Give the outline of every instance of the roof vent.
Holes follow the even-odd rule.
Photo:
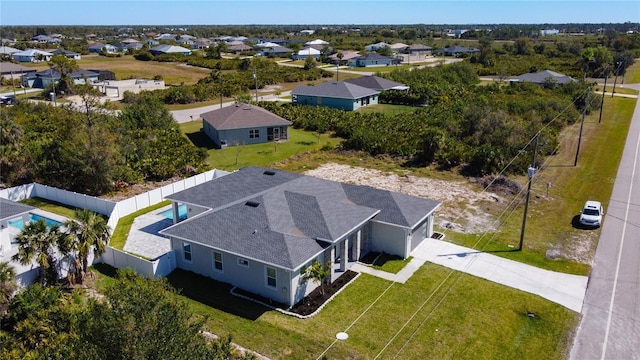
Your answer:
[[[257,207],[261,204],[260,203],[255,201],[247,201],[245,204],[246,206]]]
[[[276,174],[276,172],[271,170],[267,170],[262,173],[265,175],[267,175],[272,176]]]

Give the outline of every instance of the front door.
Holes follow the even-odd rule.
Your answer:
[[[274,128],[273,129],[273,137],[274,141],[276,141],[280,140],[280,128],[276,128],[278,127]]]

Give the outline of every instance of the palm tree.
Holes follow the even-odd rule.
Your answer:
[[[315,261],[308,267],[307,267],[302,277],[303,281],[311,280],[320,283],[320,290],[322,295],[324,295],[324,279],[330,275],[331,265],[330,261],[325,267],[319,261]]]
[[[17,261],[23,265],[29,265],[34,258],[39,265],[40,276],[39,274],[41,284],[54,283],[57,281],[57,276],[56,261],[53,250],[53,246],[58,244],[64,234],[60,232],[59,227],[55,225],[48,229],[45,220],[39,220],[25,225],[24,229],[17,235],[15,239],[18,245],[18,252],[11,259]]]
[[[0,318],[4,317],[11,297],[18,287],[15,278],[16,274],[14,269],[8,262],[2,261],[4,262],[0,262]]]
[[[77,220],[68,220],[64,225],[67,229],[67,235],[60,244],[60,249],[63,254],[73,254],[75,259],[75,279],[81,284],[88,269],[88,259],[90,251],[93,250],[94,256],[98,257],[106,251],[106,247],[110,236],[109,228],[103,217],[96,213],[85,209],[77,209],[75,215]]]

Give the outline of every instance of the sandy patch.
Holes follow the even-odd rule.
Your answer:
[[[448,181],[405,175],[401,176],[391,173],[386,173],[382,171],[332,163],[328,163],[321,166],[316,169],[308,171],[304,174],[320,178],[352,184],[365,185],[385,190],[393,191],[438,201],[442,203],[441,207],[437,210],[436,225],[443,228],[447,228],[466,233],[480,233],[496,229],[495,218],[482,209],[490,203],[501,202],[502,198],[494,193],[488,192],[479,192],[473,189],[470,184],[464,182]]]

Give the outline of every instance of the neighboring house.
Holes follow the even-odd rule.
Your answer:
[[[373,75],[351,78],[343,81],[353,84],[378,91],[386,91],[391,90],[404,91],[408,91],[409,87],[404,84]]]
[[[388,57],[376,53],[373,53],[360,56],[351,60],[350,65],[356,67],[369,67],[386,66],[399,64],[401,61],[400,59]]]
[[[35,49],[26,49],[26,50],[12,53],[13,59],[19,62],[34,62],[49,61],[53,55],[52,53]]]
[[[438,55],[443,56],[441,55],[448,56],[459,56],[463,54],[468,54],[475,53],[479,52],[479,49],[475,48],[470,48],[458,46],[454,46],[452,47],[447,47],[442,49],[438,51]]]
[[[51,69],[46,70],[25,76],[24,75],[22,80],[23,86],[35,88],[46,88],[51,85],[52,82],[57,83],[60,81],[61,75],[58,71]],[[90,84],[99,81],[99,74],[100,73],[88,70],[80,69],[67,75],[73,80],[74,84]]]
[[[404,53],[409,54],[428,54],[432,53],[433,49],[434,48],[421,44],[413,44],[406,47],[403,51]]]
[[[342,52],[342,59],[338,58],[338,53],[335,53],[329,56],[330,61],[334,64],[345,65],[347,65],[349,62],[358,57],[362,55],[356,51],[346,50],[344,51],[340,51],[341,54]]]
[[[368,105],[378,104],[378,99],[379,91],[374,90],[357,85],[341,81],[342,82],[328,82],[313,86],[304,85],[298,86],[291,92],[293,104],[303,105],[326,106],[343,110],[353,111]]]
[[[187,47],[193,48],[194,47],[196,43],[194,39],[186,38],[182,38],[177,40],[177,43],[180,45],[189,46]]]
[[[540,31],[540,35],[543,36],[551,35],[555,35],[559,34],[559,30],[555,29],[543,29],[541,30]]]
[[[204,49],[208,48],[212,45],[213,41],[207,38],[199,38],[194,41],[194,47],[197,49]]]
[[[309,41],[305,43],[305,45],[310,46],[321,46],[328,45],[329,43],[329,42],[319,39],[314,39],[316,40]]]
[[[234,105],[210,111],[200,115],[203,122],[203,129],[206,135],[219,147],[223,147],[244,144],[253,144],[277,141],[284,141],[288,140],[288,128],[293,123],[264,109],[254,105],[242,104],[236,104]]]
[[[261,51],[261,55],[266,56],[283,56],[288,55],[293,53],[293,50],[288,48],[277,45],[275,45],[276,46],[262,48]]]
[[[58,38],[55,38],[50,36],[44,35],[39,35],[32,37],[31,40],[37,42],[41,43],[56,44],[61,42],[62,41]]]
[[[317,59],[321,56],[321,51],[309,46],[302,49],[292,55],[292,59],[295,60],[304,60],[308,57],[314,57],[312,58]]]
[[[130,49],[134,50],[138,50],[142,49],[143,45],[143,43],[139,42],[130,42],[124,43],[126,42],[122,42],[118,43],[112,45],[118,49],[119,52],[125,52],[129,50]]]
[[[509,83],[512,84],[516,82],[527,82],[536,84],[541,86],[554,85],[562,85],[573,82],[576,82],[576,80],[569,76],[549,70],[545,70],[535,73],[528,73],[517,76],[509,79]]]
[[[252,51],[253,49],[252,47],[243,43],[238,43],[234,45],[228,45],[227,47],[227,51],[231,53],[237,53],[249,51]]]
[[[389,44],[390,49],[394,52],[397,53],[402,51],[408,47],[409,45],[402,43],[394,43],[390,45]]]
[[[120,50],[119,48],[113,45],[109,44],[95,43],[88,47],[89,52],[92,53],[99,53],[103,51],[104,51],[108,54],[115,54],[121,51]]]
[[[154,55],[173,54],[191,55],[192,51],[188,49],[180,46],[170,45],[158,45],[148,50]]]
[[[176,41],[177,37],[176,35],[172,34],[165,33],[163,34],[158,35],[153,39],[160,41]]]
[[[0,46],[0,55],[12,55],[13,53],[20,52],[21,50],[14,48],[6,46]]]
[[[11,80],[11,78],[18,79],[22,76],[25,75],[35,74],[37,71],[37,69],[23,66],[21,65],[8,62],[2,62],[0,65],[0,76],[8,80]]]
[[[389,47],[389,44],[388,44],[384,42],[378,42],[378,43],[367,45],[364,47],[365,51],[370,52],[378,51],[380,49],[384,47]]]
[[[156,40],[152,39],[148,39],[143,42],[143,43],[148,45],[151,46],[155,46],[160,44],[160,42]]]
[[[369,252],[385,252],[406,259],[414,249],[433,234],[434,213],[441,203],[430,200],[371,187],[341,183],[293,173],[256,167],[248,167],[166,197],[173,202],[173,214],[178,214],[179,205],[187,205],[187,219],[159,232],[170,239],[172,249],[176,254],[176,267],[200,274],[262,296],[287,306],[293,306],[319,285],[301,280],[305,269],[315,261],[331,267],[329,283],[335,280]]]
[[[302,30],[299,32],[301,35],[305,35],[307,36],[311,35],[315,33],[315,30]]]
[[[63,49],[57,49],[50,52],[54,55],[60,55],[64,56],[69,59],[78,60],[82,59],[81,58],[81,54],[71,51]]]

